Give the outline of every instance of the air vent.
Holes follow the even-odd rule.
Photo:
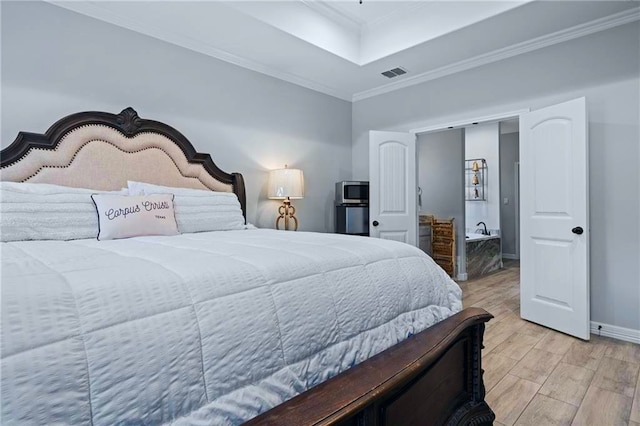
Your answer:
[[[407,73],[407,71],[400,67],[399,67],[380,73],[384,76],[388,78],[393,78]]]

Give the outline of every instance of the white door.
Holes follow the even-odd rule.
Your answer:
[[[370,177],[370,236],[379,238],[396,240],[417,246],[417,179],[416,156],[416,139],[415,134],[383,131],[370,131],[369,135]]]
[[[524,114],[520,119],[521,279],[521,314],[522,318],[586,340],[590,338],[589,263],[588,178],[588,153],[586,103],[585,97]]]

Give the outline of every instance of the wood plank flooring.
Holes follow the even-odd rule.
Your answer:
[[[519,310],[519,264],[510,260],[503,270],[482,278],[461,283],[464,307],[476,306],[484,308],[496,317],[487,324],[483,354],[484,377],[487,393],[486,400],[496,414],[496,425],[518,425],[633,426],[640,426],[640,345],[593,335],[589,343],[520,319]]]

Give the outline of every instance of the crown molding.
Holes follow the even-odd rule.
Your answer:
[[[379,87],[355,93],[351,100],[354,102],[440,78],[453,74],[512,57],[592,34],[632,22],[640,20],[640,7],[636,7],[563,30],[539,37],[467,59],[406,78],[400,81],[389,83]]]
[[[328,3],[323,3],[312,0],[298,0],[301,2],[312,10],[337,23],[349,29],[360,33],[362,26],[364,22],[349,15],[344,13]]]
[[[44,0],[56,6],[152,37],[226,62],[300,86],[347,101],[351,101],[351,94],[336,89],[323,84],[276,68],[270,67],[259,62],[235,55],[224,50],[208,44],[189,36],[171,30],[167,28],[152,25],[120,15],[99,5],[99,2],[74,2],[54,0]]]
[[[231,53],[186,35],[171,30],[165,27],[154,26],[113,12],[101,6],[99,2],[75,2],[55,0],[44,0],[50,4],[152,37],[241,67],[347,101],[355,102],[436,79],[529,52],[640,20],[640,7],[632,8],[618,13],[510,46],[480,55],[380,86],[353,94],[323,84]],[[339,15],[344,22],[349,21],[348,25],[361,25],[330,6],[324,6],[311,0],[300,0],[306,5],[317,11],[322,9],[335,17]]]
[[[379,25],[393,21],[401,21],[405,19],[408,14],[415,13],[419,10],[429,6],[429,2],[423,1],[416,1],[400,9],[395,9],[390,13],[386,15],[380,17],[370,22],[363,22],[362,27],[363,31],[369,31]]]
[[[318,2],[314,0],[299,0],[315,11],[324,15],[324,16],[352,29],[356,30],[360,33],[371,30],[374,27],[384,23],[396,20],[399,21],[405,18],[406,15],[428,6],[428,2],[417,1],[405,5],[401,8],[392,10],[390,13],[368,22],[362,19],[356,17],[335,6],[333,2]]]

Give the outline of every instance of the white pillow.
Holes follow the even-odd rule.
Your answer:
[[[164,194],[169,193],[175,195],[174,202],[178,228],[181,233],[188,233],[210,231],[239,230],[245,229],[245,220],[237,196],[233,193],[185,188],[179,188],[162,186],[139,182],[128,181],[129,192],[133,195],[146,194]]]
[[[138,236],[165,235],[177,235],[178,231],[175,217],[173,200],[174,196],[170,194],[160,194],[137,196],[124,196],[108,194],[92,194],[92,198],[98,214],[99,226],[98,240],[105,240],[126,238]]]
[[[98,191],[90,189],[69,187],[49,184],[32,183],[0,182],[0,240],[4,242],[32,240],[69,240],[95,238],[98,233],[98,221],[91,195],[97,192],[106,193],[128,194],[128,188],[117,191]]]

